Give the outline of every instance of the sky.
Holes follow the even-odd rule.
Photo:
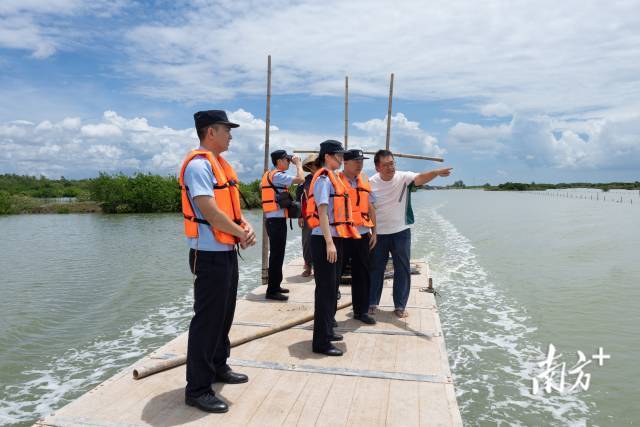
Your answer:
[[[454,167],[451,177],[438,179],[442,186],[462,179],[466,185],[498,184],[504,182],[599,182],[640,181],[640,1],[411,1],[256,0],[242,1],[3,0],[0,4],[0,173],[73,178],[95,177],[101,172],[175,174],[185,153],[199,145],[192,122],[194,111],[223,108],[241,126],[234,131],[230,151],[223,155],[232,162],[242,180],[258,179],[262,174],[266,118],[267,56],[272,56],[270,149],[316,149],[324,139],[344,140],[344,80],[349,75],[349,147],[375,151],[384,147],[390,74],[394,73],[391,151],[445,158],[444,163],[398,159],[398,168],[418,172],[444,166]],[[374,173],[372,160],[367,160],[364,170]]]

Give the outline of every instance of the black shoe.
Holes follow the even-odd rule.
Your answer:
[[[277,292],[284,294],[289,293],[289,289],[280,287]]]
[[[339,334],[333,333],[329,338],[330,341],[341,341],[343,340],[343,336]]]
[[[343,352],[339,349],[333,346],[332,346],[324,350],[313,350],[314,353],[325,354],[323,355],[332,356],[342,356]]]
[[[336,318],[332,319],[332,321],[331,326],[333,327],[337,327],[338,325],[337,321],[334,319]]]
[[[355,315],[354,318],[355,319],[359,320],[366,324],[372,325],[376,324],[376,320],[372,317],[366,313],[364,314]]]
[[[266,299],[276,300],[281,301],[286,301],[288,300],[288,296],[284,295],[283,294],[279,292],[274,292],[276,293],[267,293],[266,295]]]
[[[216,382],[221,382],[227,384],[237,384],[244,383],[248,382],[248,376],[244,374],[234,372],[230,370],[220,374],[216,373],[216,377],[215,378]]]
[[[186,405],[196,407],[201,410],[206,412],[217,413],[224,413],[228,411],[228,406],[225,402],[218,398],[211,392],[208,392],[198,397],[185,396],[185,401]]]
[[[341,293],[339,289],[337,291],[337,300],[340,300],[341,298]]]

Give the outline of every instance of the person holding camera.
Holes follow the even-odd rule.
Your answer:
[[[285,150],[277,150],[271,153],[271,158],[274,168],[263,175],[261,185],[262,204],[266,219],[265,222],[269,243],[268,283],[266,294],[267,299],[287,301],[289,296],[283,295],[290,290],[280,287],[283,278],[282,269],[284,259],[287,235],[286,218],[300,215],[293,212],[296,207],[288,190],[290,185],[304,183],[304,173],[299,156],[290,156]],[[296,175],[292,176],[286,173],[292,162],[296,167]]]

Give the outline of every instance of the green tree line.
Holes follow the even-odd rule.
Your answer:
[[[611,189],[640,190],[640,181],[632,182],[592,183],[568,183],[548,184],[531,182],[533,183],[525,183],[509,182],[495,186],[491,186],[490,184],[485,184],[484,189],[491,191],[542,191],[552,189],[588,188],[597,189],[604,191],[608,191]]]
[[[101,173],[97,178],[77,180],[68,180],[63,177],[58,180],[52,180],[45,177],[35,177],[4,174],[0,176],[0,214],[47,212],[68,212],[83,211],[77,205],[84,203],[83,208],[93,212],[96,203],[104,213],[130,213],[177,212],[181,211],[181,191],[176,177],[138,173],[132,176],[121,174],[111,174]],[[252,209],[261,207],[260,190],[260,180],[247,183],[239,183],[239,187],[244,197],[240,200],[244,208]],[[54,209],[42,209],[43,198],[59,198],[61,197],[75,197],[77,203],[55,205]],[[94,202],[93,206],[86,202]]]
[[[181,211],[180,190],[176,177],[138,173],[132,176],[101,173],[97,178],[74,180],[62,178],[54,180],[43,177],[23,176],[12,174],[0,175],[0,214],[35,213],[43,212],[48,213],[89,212],[101,211],[107,213],[128,213],[177,212]],[[585,188],[597,188],[602,190],[617,189],[640,190],[640,181],[626,183],[621,182],[607,183],[566,183],[552,184],[507,182],[493,187],[488,183],[480,188],[491,191],[540,191],[550,189]],[[244,197],[241,201],[244,208],[261,208],[260,181],[256,180],[248,183],[239,183],[239,187]],[[43,199],[69,197],[76,198],[74,203],[43,205]],[[450,188],[467,188],[462,181],[456,181]]]

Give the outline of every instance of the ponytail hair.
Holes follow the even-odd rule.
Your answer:
[[[325,155],[328,153],[320,153],[318,157],[314,160],[313,164],[316,169],[317,170],[323,168],[325,163]]]

